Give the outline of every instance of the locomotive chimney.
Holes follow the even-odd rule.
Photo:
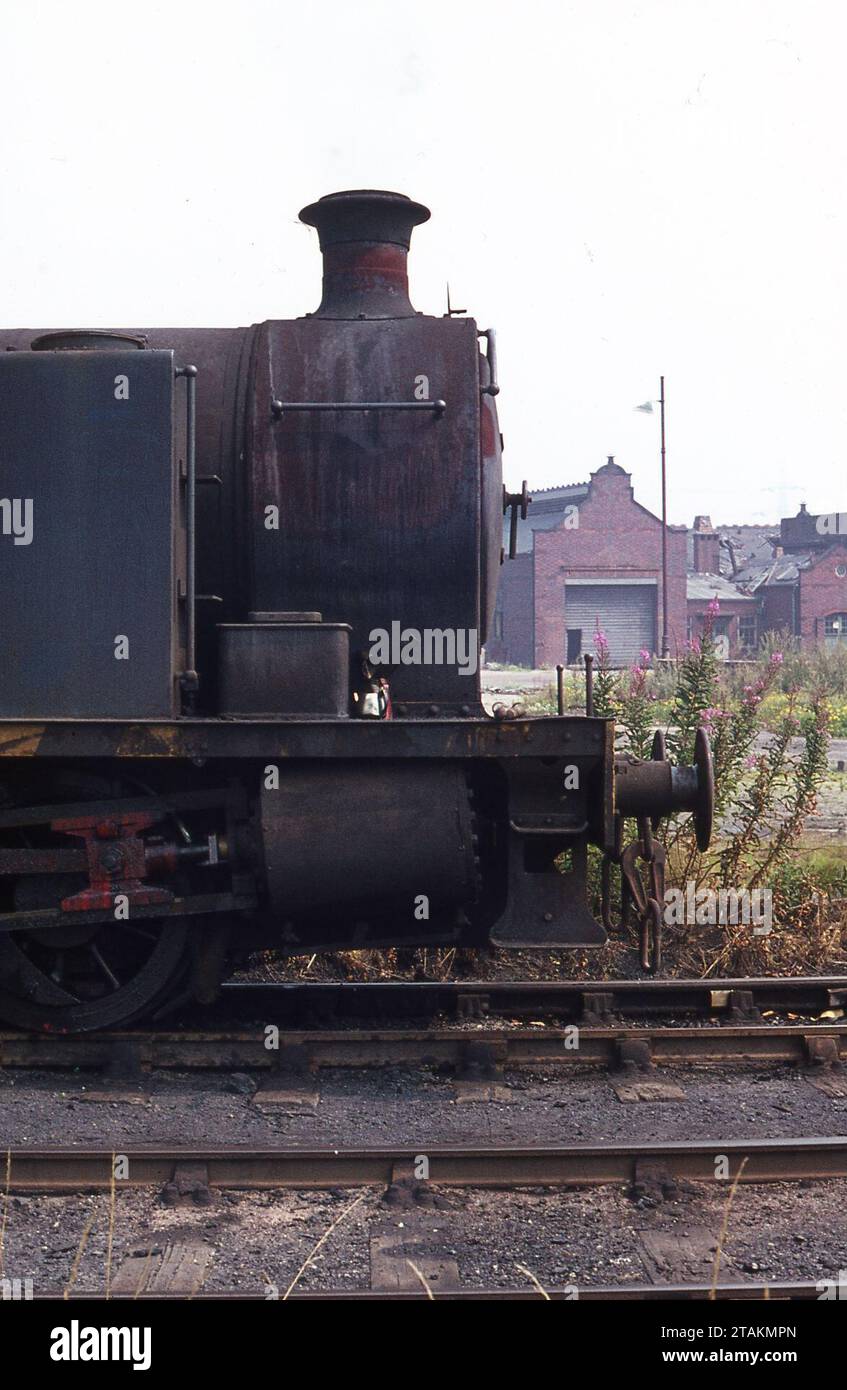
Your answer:
[[[401,194],[370,190],[355,190],[326,195],[300,212],[300,219],[318,230],[323,260],[323,297],[315,316],[336,319],[378,319],[407,317],[415,314],[408,295],[407,257],[413,228],[430,218],[430,210]]]

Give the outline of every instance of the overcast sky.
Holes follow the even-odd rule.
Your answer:
[[[158,2],[0,0],[0,73],[4,112],[0,132],[0,316],[5,326],[228,325],[302,314],[318,305],[320,272],[316,234],[297,223],[298,208],[324,193],[347,187],[394,188],[428,204],[433,220],[414,234],[411,261],[412,301],[426,313],[443,313],[448,278],[453,302],[497,329],[507,481],[545,486],[583,480],[612,453],[631,472],[639,501],[658,507],[658,416],[634,412],[667,379],[670,520],[682,523],[705,511],[717,522],[770,521],[806,501],[812,510],[847,510],[845,133],[847,126],[844,5],[837,0],[521,0],[419,0]]]

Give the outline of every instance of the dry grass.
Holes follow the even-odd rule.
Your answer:
[[[716,1293],[719,1277],[722,1254],[727,1235],[731,1210],[737,1188],[749,1159],[745,1157],[742,1161],[730,1189],[725,1206],[721,1230],[717,1244],[709,1299],[713,1301],[716,1299]]]
[[[631,927],[615,931],[606,946],[592,950],[497,952],[490,949],[425,948],[329,952],[306,957],[284,958],[271,951],[255,957],[248,977],[259,981],[452,981],[512,979],[623,979],[639,976],[637,929]],[[843,972],[847,967],[847,901],[822,894],[809,901],[807,909],[793,920],[777,919],[769,936],[754,937],[749,926],[665,927],[664,975],[685,978],[755,975],[798,975]]]
[[[430,1301],[434,1301],[435,1297],[431,1287],[423,1272],[412,1260],[407,1258],[406,1263],[412,1270],[426,1292],[427,1297]]]
[[[65,1287],[63,1294],[64,1300],[69,1300],[72,1290],[77,1278],[80,1264],[90,1235],[98,1214],[98,1210],[95,1205],[82,1233],[72,1266],[68,1282]]]
[[[364,1199],[368,1194],[369,1189],[365,1189],[350,1203],[343,1210],[327,1229],[315,1244],[309,1254],[296,1273],[283,1294],[281,1301],[286,1301],[306,1270],[313,1261],[318,1252],[337,1228]]]
[[[547,1301],[551,1301],[550,1296],[541,1284],[533,1272],[522,1264],[517,1264],[515,1267],[518,1271],[526,1276],[532,1283],[541,1297]]]

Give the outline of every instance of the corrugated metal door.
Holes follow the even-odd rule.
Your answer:
[[[581,652],[594,652],[594,634],[598,628],[604,632],[609,643],[611,666],[626,667],[634,664],[643,648],[653,654],[656,649],[656,615],[657,589],[650,585],[570,585],[565,586],[565,621],[570,651],[576,646],[576,633],[581,631]]]

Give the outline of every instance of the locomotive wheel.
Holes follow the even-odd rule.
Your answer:
[[[6,1024],[43,1031],[78,1032],[119,1026],[142,1016],[176,992],[186,972],[190,953],[190,926],[177,919],[140,918],[134,922],[82,923],[69,916],[47,930],[0,933],[0,1017]],[[23,911],[52,906],[85,883],[80,875],[50,875],[20,877],[13,891],[14,909]],[[78,779],[68,787],[62,785],[62,796],[76,801],[128,792],[94,778]],[[56,779],[44,800],[56,801]],[[25,804],[36,805],[36,797]]]
[[[171,993],[182,978],[187,963],[189,928],[184,922],[143,919],[138,923],[108,923],[70,929],[59,927],[48,931],[11,933],[0,942],[0,1018],[13,1025],[42,1031],[77,1032],[120,1026],[144,1014]]]

